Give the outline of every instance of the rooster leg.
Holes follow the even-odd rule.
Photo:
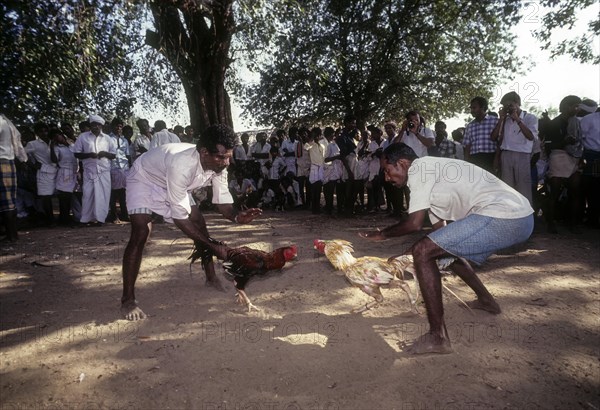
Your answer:
[[[358,313],[362,313],[371,309],[379,305],[380,301],[379,303],[377,300],[366,303],[365,304],[365,305],[351,310],[351,313],[355,314]]]
[[[351,313],[361,313],[371,309],[379,305],[384,299],[379,288],[380,287],[376,287],[363,286],[359,288],[364,292],[373,297],[375,300],[352,310]]]
[[[411,289],[408,283],[407,283],[402,280],[394,280],[389,283],[388,288],[401,288],[405,292],[406,292],[409,298],[411,306],[411,311],[415,314],[419,314],[416,304],[417,303],[418,295],[414,295],[411,293]]]
[[[248,312],[251,312],[254,308],[256,311],[260,311],[260,309],[251,303],[251,301],[243,290],[238,289],[238,293],[236,294],[238,303],[245,304],[248,308]]]

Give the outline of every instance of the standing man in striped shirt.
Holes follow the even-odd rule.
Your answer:
[[[486,99],[478,96],[472,99],[470,105],[471,113],[475,119],[469,123],[466,128],[463,141],[464,153],[465,160],[484,169],[494,175],[494,160],[497,148],[497,143],[491,140],[491,134],[499,119],[488,114],[487,115],[488,103]]]

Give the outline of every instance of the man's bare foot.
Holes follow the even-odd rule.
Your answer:
[[[472,309],[484,310],[490,313],[495,314],[501,314],[501,309],[499,305],[493,299],[489,301],[482,301],[478,299],[471,301],[465,303]]]
[[[216,278],[211,280],[207,279],[205,283],[207,285],[206,286],[215,288],[217,290],[222,292],[226,292],[226,291],[219,279]]]
[[[138,306],[136,301],[123,302],[121,308],[121,312],[127,320],[135,321],[147,318],[147,316]]]
[[[451,346],[450,340],[444,337],[430,333],[428,333],[421,336],[417,339],[409,346],[405,350],[407,353],[415,355],[432,353],[441,354],[449,354],[454,352]]]

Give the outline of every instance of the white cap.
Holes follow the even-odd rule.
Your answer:
[[[90,124],[94,123],[98,123],[102,125],[106,124],[105,123],[105,120],[101,117],[97,115],[90,115],[88,119],[88,121]]]
[[[589,113],[595,113],[598,108],[598,107],[597,103],[592,100],[587,99],[582,101],[583,102],[579,104],[579,109],[585,111]]]

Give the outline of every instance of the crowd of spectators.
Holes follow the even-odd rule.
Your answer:
[[[386,181],[380,166],[380,154],[388,145],[402,142],[410,147],[418,157],[433,156],[458,159],[486,170],[517,190],[530,201],[540,221],[544,219],[549,232],[558,232],[557,222],[564,222],[571,232],[578,233],[582,223],[595,227],[599,226],[600,118],[597,103],[574,96],[566,96],[559,104],[560,115],[551,120],[546,113],[540,119],[522,109],[519,94],[512,92],[503,96],[499,113],[490,112],[486,98],[476,97],[469,102],[473,120],[464,127],[453,130],[449,136],[445,122],[436,121],[432,130],[418,111],[408,111],[400,123],[390,119],[382,124],[363,125],[352,115],[345,116],[342,128],[300,126],[240,135],[229,168],[229,187],[237,207],[241,209],[256,207],[281,211],[306,209],[313,213],[347,218],[366,213],[386,212],[399,218],[407,211],[410,194],[406,188],[397,188]],[[120,223],[128,220],[126,201],[126,175],[133,162],[146,151],[167,143],[195,143],[198,137],[191,126],[168,128],[164,120],[155,121],[153,128],[145,118],[136,122],[138,132],[118,118],[108,122],[98,115],[93,115],[79,125],[79,134],[69,123],[49,124],[39,122],[34,125],[16,127],[4,116],[0,116],[0,163],[2,175],[0,190],[0,212],[5,240],[16,241],[18,225],[99,226],[106,222]],[[193,193],[202,206],[210,207],[210,191]],[[58,219],[53,208],[58,202]]]

